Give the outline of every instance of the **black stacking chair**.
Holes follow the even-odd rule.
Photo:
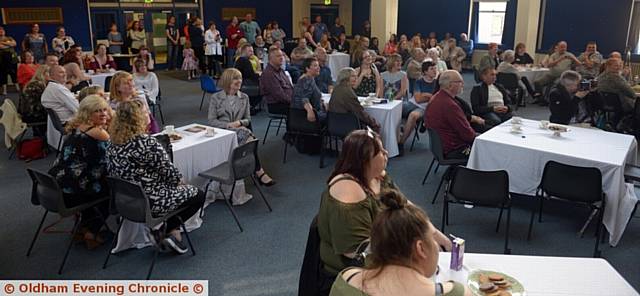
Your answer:
[[[355,115],[351,113],[342,113],[328,112],[327,117],[327,130],[325,134],[329,144],[329,148],[332,149],[332,143],[335,143],[336,151],[338,151],[338,141],[343,141],[344,138],[353,131],[356,130],[361,129],[361,123]],[[324,168],[324,152],[321,156],[320,168]],[[323,140],[323,149],[326,144],[325,144]]]
[[[451,167],[459,165],[466,165],[468,160],[469,159],[448,159],[444,157],[443,147],[440,137],[434,129],[428,128],[427,130],[429,135],[430,141],[430,148],[433,155],[433,158],[427,171],[422,181],[422,185],[424,185],[431,170],[434,164],[437,160],[436,172],[440,165],[446,165]],[[443,175],[438,186],[434,196],[432,200],[432,204],[434,204],[436,200],[441,187],[445,179],[449,179],[450,170],[448,169]]]
[[[595,239],[595,246],[593,256],[598,258],[601,254],[599,248],[599,237],[603,222],[603,217],[605,209],[606,197],[602,189],[602,176],[600,170],[596,168],[572,166],[554,161],[549,161],[545,165],[541,182],[536,192],[536,196],[539,200],[539,222],[542,222],[542,217],[543,203],[545,199],[553,199],[571,202],[577,204],[589,206],[594,214],[599,214],[596,226]],[[528,234],[528,239],[531,239],[535,210],[532,210]],[[583,230],[587,227],[594,215],[592,214],[583,228]]]
[[[105,84],[103,90],[104,88],[104,92],[110,92],[110,84],[112,80],[113,76],[112,74],[111,76],[109,76],[105,77]]]
[[[623,113],[622,103],[617,93],[603,92],[599,91],[598,94],[600,98],[600,102],[602,103],[602,108],[601,110],[604,114],[607,123],[610,124],[611,128],[615,131],[618,123],[622,117]]]
[[[425,119],[421,118],[416,122],[416,125],[414,129],[414,135],[412,139],[412,142],[410,147],[410,151],[412,151],[414,147],[415,142],[420,140],[419,133],[420,133],[420,129],[423,125],[424,124],[424,120]],[[424,129],[421,131],[424,132]]]
[[[160,217],[156,217],[152,216],[149,200],[140,184],[135,183],[116,177],[107,177],[108,182],[111,190],[112,205],[114,206],[114,211],[121,215],[118,229],[103,265],[104,270],[107,266],[111,254],[111,250],[116,246],[118,236],[122,228],[123,223],[123,219],[138,223],[143,223],[147,228],[151,229],[159,224],[162,224],[161,231],[166,231],[166,221],[170,218],[175,216],[187,208],[181,207]],[[183,221],[177,216],[180,221],[183,232],[187,240],[193,256],[196,254],[189,236]],[[160,249],[156,246],[151,264],[148,271],[146,279],[150,278]]]
[[[507,172],[503,170],[497,171],[480,171],[458,166],[453,171],[451,180],[445,191],[444,198],[442,222],[441,232],[442,230],[444,233],[445,225],[449,223],[449,204],[456,204],[471,205],[481,207],[499,208],[500,212],[496,228],[497,233],[499,230],[502,214],[505,208],[507,211],[507,216],[504,249],[504,254],[510,254],[511,250],[508,248],[511,212],[511,198],[509,192],[509,178]]]
[[[474,76],[474,79],[476,83],[480,83],[481,81],[480,76],[481,78],[480,72],[477,66],[475,65],[473,65],[472,68]]]
[[[287,121],[287,114],[283,113],[273,113],[270,109],[269,104],[267,104],[267,111],[269,119],[263,140],[263,144],[264,144],[266,143],[266,139],[268,135],[269,129],[272,127],[277,127],[276,133],[276,137],[278,134],[284,120],[285,125],[287,124],[286,119]]]
[[[319,296],[323,285],[322,278],[322,262],[320,256],[320,239],[317,224],[317,214],[311,222],[302,265],[299,280],[299,285],[298,296],[307,296],[311,295],[315,296]]]
[[[39,122],[28,122],[30,123],[25,122],[26,126],[27,124],[27,129],[26,129],[17,137],[15,142],[16,144],[10,150],[9,158],[7,159],[11,159],[18,149],[18,147],[21,143],[27,133],[29,129],[31,129],[33,134],[34,128],[39,127],[45,127],[46,129],[47,124],[46,119],[45,121]],[[18,110],[22,110],[20,106],[24,100],[24,98],[23,100],[24,95],[21,91],[19,94],[19,105]],[[42,150],[46,149],[45,145]],[[46,134],[45,137],[46,139]]]
[[[520,107],[526,107],[526,102],[524,99],[524,90],[520,87],[519,82],[520,81],[517,74],[513,73],[497,73],[497,83],[503,86],[509,93],[514,99],[515,107],[516,111]]]
[[[64,126],[57,114],[54,110],[47,108],[45,108],[46,111],[49,117],[52,122],[55,129],[60,133],[60,137],[57,145],[56,148],[57,151],[56,156],[57,157],[60,152],[62,141],[63,143],[63,138],[65,134],[64,130]],[[48,143],[51,144],[53,143]]]
[[[67,207],[65,204],[62,191],[54,177],[44,172],[33,169],[26,169],[32,181],[32,188],[31,201],[33,205],[41,206],[46,210],[41,220],[34,237],[27,252],[27,257],[30,256],[32,250],[41,230],[48,213],[50,212],[58,214],[62,217],[66,217],[80,215],[84,210],[94,208],[99,204],[107,201],[110,197],[106,197],[92,201],[73,207]],[[81,219],[76,219],[74,225],[65,254],[58,271],[58,274],[61,274],[73,244],[73,238],[77,233]],[[101,217],[104,223],[105,217]],[[100,211],[96,211],[100,216]]]
[[[153,136],[156,138],[156,139],[167,153],[171,162],[173,162],[173,157],[172,144],[171,144],[169,136],[165,134],[158,134]]]
[[[304,136],[317,137],[324,138],[324,132],[319,122],[320,121],[310,122],[308,121],[306,115],[306,110],[300,109],[291,108],[288,113],[287,126],[287,136],[293,139],[291,145],[295,145],[299,139],[300,136]],[[291,143],[285,140],[283,159],[283,163],[286,163],[287,153],[288,147]],[[324,150],[321,146],[321,154],[323,154]]]
[[[257,154],[257,146],[259,141],[255,139],[235,148],[232,152],[231,159],[215,167],[198,174],[199,176],[209,180],[205,188],[205,195],[212,181],[216,181],[222,184],[232,185],[231,193],[227,199],[222,189],[221,192],[227,205],[242,233],[243,229],[238,219],[236,214],[231,205],[230,200],[233,196],[235,188],[236,180],[241,180],[249,177],[257,189],[270,212],[273,211],[271,207],[257,183],[254,175],[256,168],[256,163],[255,158]]]

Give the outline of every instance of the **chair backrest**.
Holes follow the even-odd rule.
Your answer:
[[[361,129],[360,123],[357,117],[352,113],[342,113],[328,112],[327,118],[327,130],[330,135],[342,138],[346,137],[350,133],[355,130]]]
[[[166,134],[156,134],[158,135],[154,135],[154,136],[160,145],[161,145],[168,155],[170,160],[173,162],[173,152],[172,147],[169,136]]]
[[[200,83],[202,91],[209,93],[215,93],[217,90],[214,79],[210,76],[204,74],[200,76]]]
[[[320,239],[317,224],[317,214],[312,221],[310,227],[301,270],[299,280],[299,284],[298,295],[301,296],[319,295],[319,282],[321,274],[321,266],[322,262],[320,256]]]
[[[308,121],[306,115],[306,110],[302,109],[291,108],[288,113],[287,126],[287,131],[291,133],[316,134],[320,132],[321,127],[319,121],[311,122]]]
[[[504,73],[502,72],[497,74],[497,83],[501,85],[506,89],[511,90],[515,90],[519,88],[519,82],[518,75],[515,73]]]
[[[599,95],[602,103],[602,107],[603,111],[608,112],[614,112],[618,113],[622,112],[622,105],[619,97],[618,94],[609,92],[598,92]]]
[[[231,158],[231,167],[235,180],[243,179],[244,178],[250,176],[255,173],[256,167],[255,156],[257,153],[257,146],[259,141],[256,139],[249,141],[244,144],[237,147],[233,150]]]
[[[476,83],[480,83],[481,82],[479,69],[478,68],[476,65],[473,65],[472,68],[474,76],[474,79]]]
[[[430,149],[433,155],[439,162],[443,160],[444,159],[444,155],[442,143],[441,139],[438,133],[434,130],[430,128],[427,128],[428,134],[429,135]]]
[[[602,184],[602,174],[598,168],[573,166],[554,161],[548,161],[545,165],[541,182],[539,186],[542,190],[551,196],[572,201],[592,203],[603,199]]]
[[[49,108],[45,108],[46,111],[49,117],[52,122],[54,127],[61,135],[62,137],[64,134],[64,127],[59,117],[55,111]]]
[[[449,186],[449,192],[456,199],[462,201],[467,201],[480,206],[500,206],[508,203],[509,197],[509,180],[507,172],[503,170],[495,171],[481,171],[459,166],[455,168],[455,172]]]
[[[141,185],[116,177],[106,177],[111,190],[111,196],[112,204],[117,212],[124,218],[133,222],[144,223],[151,220],[150,207],[149,202]]]
[[[29,168],[27,170],[33,181],[35,183],[33,187],[36,191],[35,194],[35,198],[37,198],[37,204],[42,205],[46,210],[57,213],[64,209],[64,206],[62,192],[56,180],[49,174],[41,171]],[[34,193],[32,193],[32,203],[34,203]]]
[[[114,76],[107,76],[106,78],[105,76],[105,80],[104,84],[105,83],[103,88],[104,90],[104,92],[110,92],[110,87],[111,81],[113,77]]]

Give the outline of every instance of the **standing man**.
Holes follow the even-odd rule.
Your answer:
[[[262,35],[260,27],[257,22],[253,21],[253,17],[251,13],[247,13],[245,17],[245,21],[244,21],[240,24],[240,28],[243,32],[245,37],[250,44],[254,44],[255,42],[256,36],[258,36]]]
[[[328,33],[328,29],[326,25],[327,24],[322,23],[322,20],[320,15],[319,15],[315,17],[315,22],[313,26],[314,26],[313,38],[316,43],[319,43],[323,34]]]
[[[231,22],[226,29],[227,43],[226,57],[226,61],[227,67],[233,67],[234,63],[233,58],[236,52],[238,43],[239,40],[244,37],[244,33],[240,28],[238,18],[234,16]]]
[[[339,40],[339,36],[342,34],[346,34],[345,28],[341,23],[341,21],[339,17],[337,17],[336,16],[334,25],[330,28],[330,33],[332,38],[334,42],[333,44],[337,43]]]
[[[486,68],[490,67],[494,69],[498,69],[497,68],[500,63],[499,55],[497,54],[498,50],[498,44],[493,42],[492,42],[488,44],[488,54],[482,57],[480,62],[479,65],[479,69],[477,69],[481,72]]]
[[[174,70],[177,64],[177,59],[179,47],[179,42],[180,36],[179,31],[176,27],[176,17],[172,15],[169,17],[168,22],[165,28],[167,40],[167,47],[168,51],[167,56],[168,62],[168,66],[167,70]]]

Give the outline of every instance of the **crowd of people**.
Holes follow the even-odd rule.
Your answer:
[[[519,76],[519,67],[536,63],[522,43],[500,54],[498,44],[490,43],[477,68],[480,83],[472,88],[469,103],[460,97],[464,89],[463,69],[469,68],[475,44],[464,32],[456,39],[448,32],[440,42],[434,32],[424,36],[392,35],[383,46],[371,34],[368,21],[352,42],[346,40],[346,31],[339,18],[329,27],[317,15],[313,24],[305,17],[300,24],[301,34],[290,53],[285,52],[284,43],[287,36],[276,21],[269,22],[263,29],[248,13],[241,23],[236,16],[222,32],[212,20],[205,29],[201,18],[193,17],[183,29],[177,28],[175,17],[170,16],[166,27],[168,69],[176,68],[181,36],[186,36],[181,69],[187,71],[189,79],[206,73],[217,78],[220,90],[209,97],[208,121],[210,126],[235,131],[239,145],[257,139],[251,127],[251,113],[265,100],[269,113],[285,115],[292,109],[304,110],[307,121],[326,126],[329,112],[354,114],[367,129],[353,131],[344,141],[340,155],[323,194],[317,220],[324,282],[324,293],[333,295],[386,294],[470,295],[469,288],[459,282],[435,283],[431,278],[436,270],[439,249],[451,250],[451,242],[431,224],[427,215],[407,200],[386,172],[387,154],[380,138],[381,126],[358,101],[358,95],[402,101],[403,124],[399,128],[397,142],[401,155],[406,141],[413,132],[425,128],[433,129],[441,138],[445,158],[468,159],[475,136],[513,117],[514,94],[497,82],[498,73],[517,74],[523,90],[540,103],[550,105],[550,121],[563,124],[593,122],[591,107],[586,100],[596,89],[581,88],[585,79],[598,81],[597,90],[619,94],[623,112],[630,113],[635,105],[635,93],[629,84],[630,69],[624,67],[619,53],[613,52],[607,60],[599,53],[595,42],[590,42],[578,57],[567,51],[567,43],[561,40],[541,63],[550,70],[534,81]],[[153,233],[162,244],[180,254],[188,252],[179,230],[179,224],[197,212],[204,202],[204,192],[186,183],[162,146],[152,135],[160,130],[148,105],[155,103],[159,94],[159,83],[143,26],[139,21],[131,21],[124,38],[113,24],[108,36],[109,44],[98,44],[92,56],[84,56],[82,50],[66,32],[64,27],[59,27],[49,49],[45,38],[35,23],[21,43],[21,59],[15,57],[17,44],[0,26],[0,84],[4,84],[15,63],[15,78],[22,93],[19,111],[27,122],[44,121],[48,108],[57,114],[68,135],[50,172],[64,189],[64,201],[71,205],[101,198],[109,192],[104,178],[109,175],[140,183],[148,196],[153,214],[161,215],[179,208],[185,209],[180,215],[169,220],[165,231]],[[135,54],[132,73],[117,71],[112,75],[108,97],[100,86],[90,86],[91,77],[85,70],[108,72],[118,69],[112,55],[129,51]],[[109,215],[104,204],[98,206],[100,211],[83,213],[84,227],[81,239],[92,249],[104,242],[96,218]],[[327,64],[327,54],[335,51],[350,54],[352,64],[333,73]],[[366,240],[370,240],[371,264],[363,268],[354,252]],[[277,184],[264,169],[257,154],[255,174],[262,187]],[[248,92],[254,89],[260,99],[254,101]],[[328,104],[323,101],[323,93],[330,96]]]

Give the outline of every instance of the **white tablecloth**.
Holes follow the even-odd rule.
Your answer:
[[[114,72],[100,73],[93,74],[89,75],[91,77],[92,85],[99,85],[105,88],[105,85],[106,77],[112,76],[115,74],[115,70]]]
[[[381,126],[381,137],[385,148],[388,152],[388,157],[394,157],[400,154],[397,143],[397,130],[402,118],[402,101],[398,100],[395,100],[385,104],[376,104],[364,107],[365,111],[371,115]],[[328,104],[330,99],[330,94],[323,94],[322,97],[323,101]],[[359,101],[364,101],[366,97],[359,97]]]
[[[518,72],[521,77],[527,77],[527,78],[531,84],[532,83],[537,79],[550,71],[548,68],[529,68],[519,67],[518,70],[520,72]]]
[[[511,134],[511,121],[506,122],[477,137],[473,146],[468,164],[470,168],[482,170],[505,170],[509,173],[510,192],[533,195],[540,182],[545,164],[551,160],[571,165],[598,168],[602,173],[603,190],[606,194],[606,207],[604,215],[604,223],[610,234],[610,245],[616,246],[625,228],[637,199],[632,185],[624,183],[624,163],[636,163],[637,143],[633,136],[571,126],[569,131],[559,137],[553,136],[551,131],[539,128],[539,122],[525,119],[523,123],[523,130],[521,134]]]
[[[215,128],[215,136],[211,137],[206,137],[204,131],[197,133],[191,133],[184,130],[194,126],[205,126],[198,124],[191,124],[186,126],[176,129],[183,137],[183,139],[172,144],[174,161],[173,162],[188,183],[203,188],[206,183],[205,179],[198,177],[198,173],[218,165],[228,160],[231,152],[234,148],[238,146],[236,134],[232,131]],[[142,248],[151,245],[150,234],[144,225],[125,220],[119,235],[116,247],[111,251],[114,253],[131,248]],[[202,220],[198,212],[190,219],[184,222],[189,232],[201,226]],[[239,190],[237,186],[233,197],[240,197],[245,194],[244,190]],[[207,198],[207,204],[215,199],[214,195]]]
[[[518,280],[523,286],[527,296],[558,296],[579,295],[583,296],[594,295],[610,295],[623,296],[640,295],[606,260],[599,258],[580,258],[533,256],[481,254],[465,253],[463,261],[465,268],[459,271],[449,270],[450,253],[441,252],[439,256],[438,264],[440,268],[440,273],[437,277],[437,281],[453,280],[463,283],[467,282],[468,272],[476,269],[502,272]]]
[[[343,68],[348,67],[349,67],[350,63],[350,57],[348,54],[337,52],[330,54],[327,55],[327,66],[330,68],[332,76],[333,81],[337,81],[338,72]]]

